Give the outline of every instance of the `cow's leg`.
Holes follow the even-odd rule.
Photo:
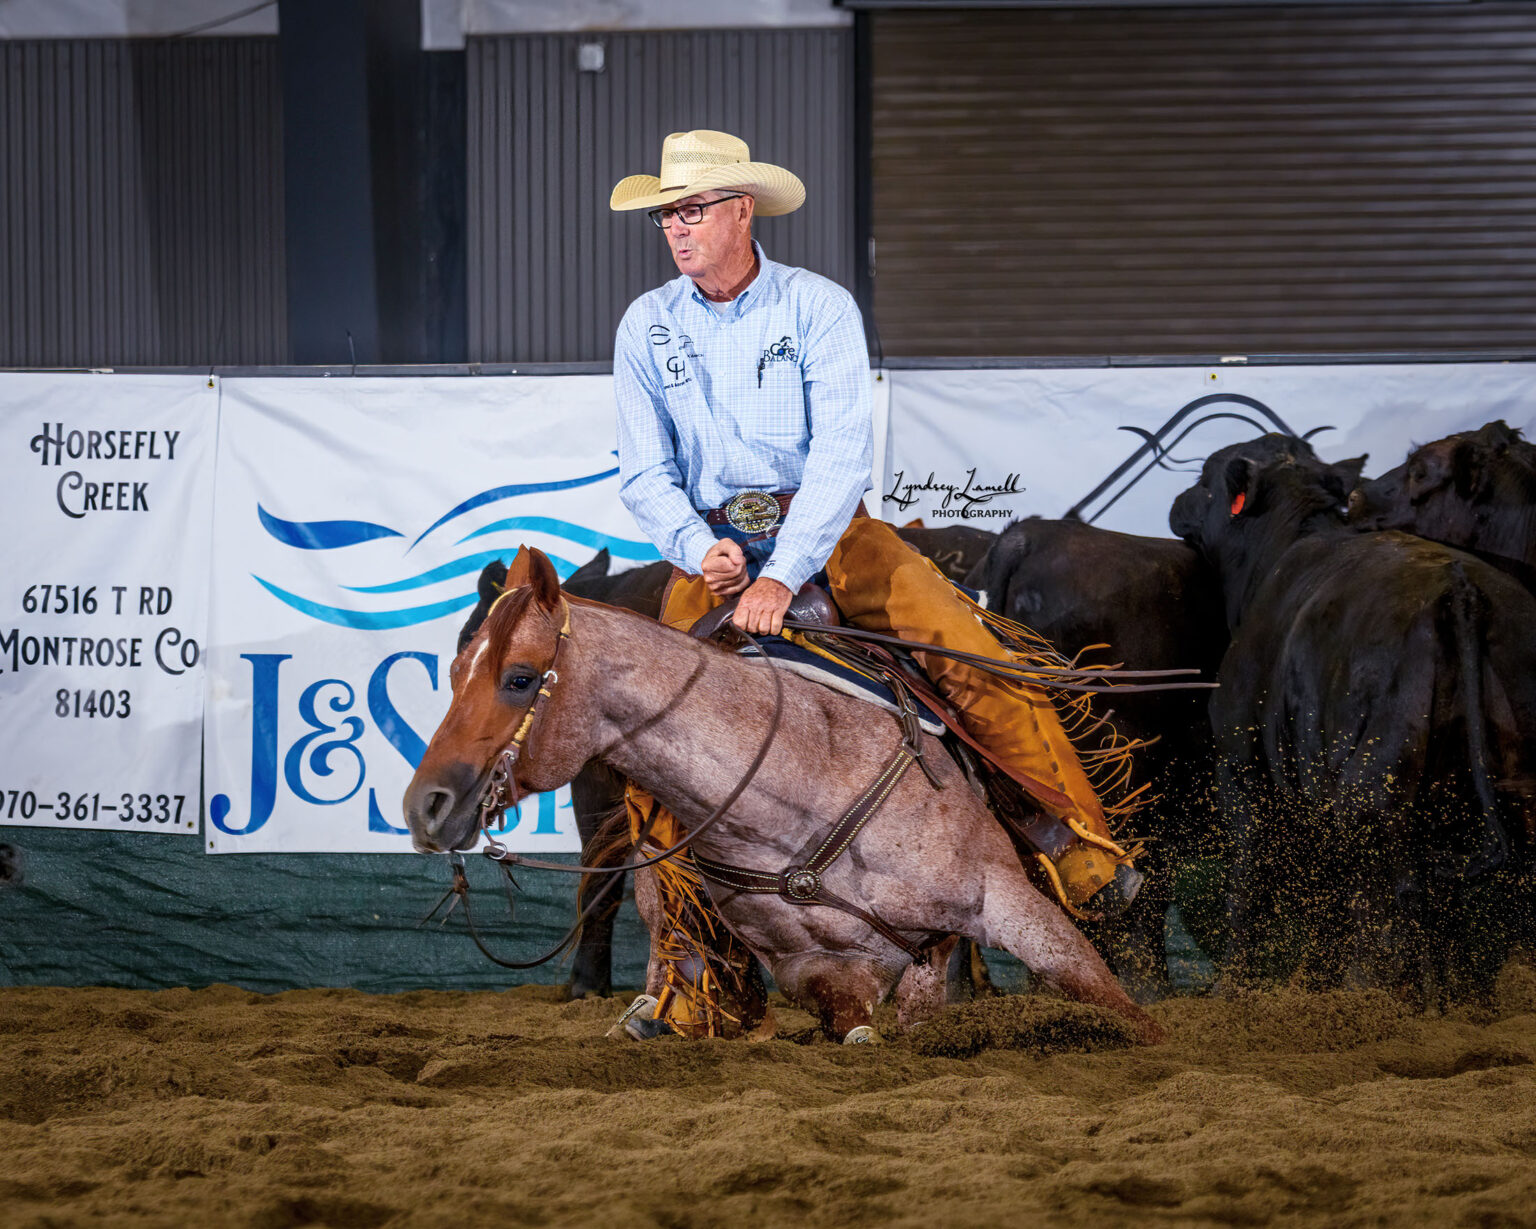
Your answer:
[[[1083,929],[1133,998],[1142,1003],[1155,1002],[1173,993],[1167,970],[1165,922],[1171,899],[1171,874],[1162,859],[1155,860],[1148,854],[1140,864],[1148,877],[1130,908],[1120,915],[1084,925]]]
[[[893,976],[872,962],[816,951],[794,954],[773,960],[770,969],[778,986],[789,998],[817,1014],[824,1033],[833,1041],[846,1041],[854,1029],[872,1029],[874,1008],[890,990]]]
[[[1259,810],[1259,791],[1248,786],[1242,771],[1218,769],[1218,790],[1226,820],[1228,843],[1228,871],[1226,889],[1228,938],[1220,972],[1220,986],[1253,984],[1261,974],[1260,952],[1275,923],[1272,893],[1278,868],[1265,869],[1265,847],[1273,843],[1273,835]]]
[[[610,841],[607,850],[594,843],[609,816],[624,804],[622,786],[608,769],[587,767],[571,783],[572,803],[585,861],[613,865],[623,862],[632,851],[626,842]],[[578,999],[590,995],[607,996],[612,993],[612,939],[615,921],[623,896],[623,884],[611,886],[600,908],[584,924],[572,962],[568,990],[571,998]],[[584,908],[593,893],[609,886],[604,876],[581,880],[577,895],[578,909]]]
[[[1103,1007],[1127,1019],[1143,1044],[1156,1044],[1163,1039],[1162,1029],[1124,992],[1090,942],[1070,923],[1065,914],[1033,887],[1020,865],[996,863],[985,868],[985,895],[979,919],[980,933],[971,936],[986,945],[1005,948],[1021,960],[1035,976],[1074,999]]]

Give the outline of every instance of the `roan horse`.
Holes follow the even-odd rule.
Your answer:
[[[901,740],[897,724],[851,698],[787,674],[777,679],[764,667],[634,614],[565,595],[547,557],[530,549],[513,566],[507,593],[451,666],[452,701],[404,796],[404,813],[419,852],[470,848],[479,836],[482,802],[505,750],[514,746],[513,793],[546,791],[567,783],[590,761],[600,761],[645,788],[695,834],[694,852],[713,861],[772,872],[810,859],[836,818],[889,768]],[[1028,880],[1011,840],[937,741],[923,737],[938,789],[920,771],[903,774],[849,849],[821,869],[825,888],[905,938],[905,946],[840,907],[805,907],[779,895],[709,889],[723,919],[766,965],[785,994],[818,1015],[824,1032],[835,1041],[871,1024],[874,1009],[894,988],[901,1028],[927,1018],[943,1001],[943,969],[913,962],[910,952],[956,934],[1011,951],[1046,985],[1124,1016],[1142,1042],[1160,1041],[1160,1029],[1122,990],[1092,946]],[[772,724],[777,686],[782,686],[782,720],[761,767],[735,804],[707,831],[700,826],[740,780]]]

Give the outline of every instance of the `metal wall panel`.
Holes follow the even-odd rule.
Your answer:
[[[469,349],[472,362],[589,361],[611,359],[614,330],[629,302],[677,274],[663,238],[640,213],[612,214],[607,201],[614,183],[628,174],[657,172],[663,136],[672,131],[713,127],[746,139],[755,156],[793,169],[808,185],[808,203],[793,215],[758,220],[754,231],[772,259],[806,267],[851,286],[853,270],[851,31],[815,30],[543,35],[469,39],[467,50],[469,110]],[[586,41],[604,44],[607,66],[599,73],[577,71],[577,48]]]
[[[1383,351],[1528,346],[1536,329],[1536,5],[1493,2],[1461,6],[952,13],[882,12],[862,18],[871,23],[874,312],[887,353],[901,355],[1043,355]]]
[[[0,42],[0,366],[98,366],[284,362],[287,357],[282,195],[281,119],[275,39]]]

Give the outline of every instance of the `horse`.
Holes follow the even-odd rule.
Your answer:
[[[664,561],[610,574],[610,552],[605,548],[561,582],[565,592],[659,619],[664,589],[674,569]],[[624,806],[624,780],[596,763],[588,765],[571,783],[573,817],[586,855],[617,865],[625,855],[621,843],[604,840],[600,832],[606,819]],[[587,914],[572,954],[567,990],[572,999],[612,994],[612,941],[623,891],[607,891],[597,909]],[[962,525],[932,529],[911,525],[900,528],[897,533],[934,561],[950,580],[959,582],[980,559],[997,535]],[[482,623],[506,584],[507,567],[498,559],[487,564],[478,578],[478,601],[460,629],[456,652],[461,650]],[[984,962],[972,945],[963,945],[953,954],[950,975],[951,998],[962,999],[990,984]],[[583,880],[583,891],[578,892],[578,906],[586,903],[585,888],[598,881]]]
[[[526,547],[510,571],[508,590],[450,667],[451,702],[403,797],[403,812],[417,851],[441,854],[475,845],[499,765],[514,797],[560,787],[596,760],[648,790],[690,833],[692,856],[781,884],[769,893],[711,883],[710,896],[725,922],[769,969],[782,992],[817,1016],[824,1034],[835,1041],[870,1035],[874,1008],[895,990],[899,1029],[919,1023],[943,1004],[944,970],[920,959],[924,950],[955,934],[1014,953],[1044,985],[1121,1016],[1145,1045],[1161,1040],[1161,1029],[1120,987],[1094,948],[1030,881],[1010,837],[936,739],[921,735],[928,773],[895,772],[903,744],[897,722],[861,701],[723,650],[635,614],[565,594],[547,557]],[[880,785],[884,805],[828,860],[829,816],[850,817]],[[751,775],[750,784],[724,812],[716,806]]]

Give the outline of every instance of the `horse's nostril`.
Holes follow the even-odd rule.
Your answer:
[[[436,788],[427,792],[423,805],[424,814],[431,827],[438,827],[452,811],[456,796],[451,790]]]

